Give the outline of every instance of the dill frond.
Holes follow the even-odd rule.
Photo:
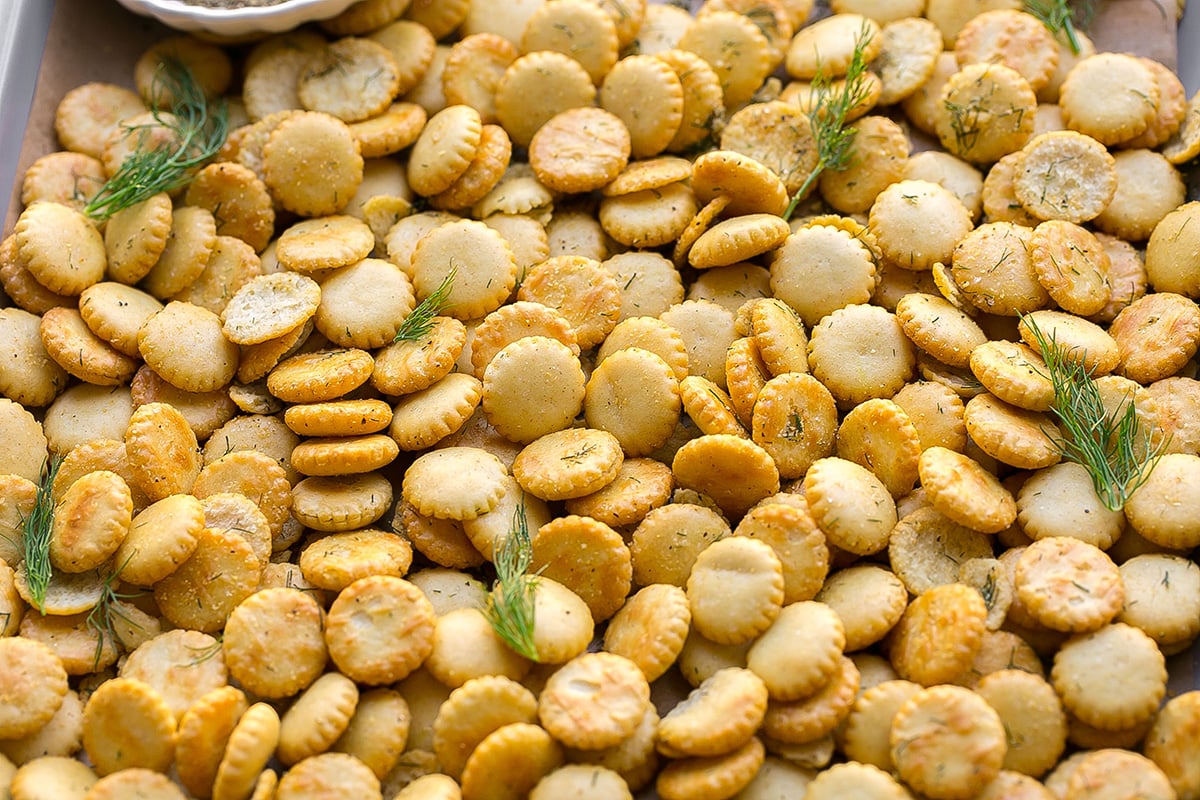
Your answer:
[[[812,129],[818,155],[817,164],[791,199],[783,215],[784,220],[790,219],[796,208],[816,180],[827,170],[842,171],[850,165],[853,154],[853,142],[858,129],[846,126],[848,115],[866,99],[871,90],[866,77],[868,65],[864,52],[873,37],[870,29],[865,23],[856,38],[852,58],[843,82],[838,87],[832,78],[819,69],[812,82],[815,99],[806,113]]]
[[[210,660],[223,650],[223,633],[216,636],[213,643],[204,647],[188,647],[198,655],[189,662],[189,666],[196,666]]]
[[[32,600],[42,614],[45,610],[45,597],[53,572],[49,553],[52,533],[54,504],[51,488],[62,462],[62,456],[51,455],[43,464],[36,492],[34,508],[23,521],[23,554],[27,584]]]
[[[100,599],[86,617],[86,627],[96,634],[93,671],[98,670],[106,641],[115,647],[117,643],[115,624],[119,620],[140,631],[141,626],[133,620],[117,605],[117,601],[137,597],[142,593],[119,593],[114,587],[128,559],[125,563],[106,577],[102,586]]]
[[[156,104],[151,108],[155,121],[173,131],[174,140],[151,150],[135,150],[84,208],[86,215],[96,220],[103,220],[156,194],[178,188],[188,181],[190,171],[202,164],[218,152],[224,143],[229,129],[228,113],[223,103],[210,106],[204,91],[186,65],[176,59],[165,59],[155,73],[152,97],[173,97],[170,109],[160,109]],[[130,128],[127,133],[132,134],[138,129]]]
[[[1059,347],[1053,334],[1047,336],[1032,317],[1026,316],[1022,319],[1034,338],[1054,389],[1054,398],[1051,411],[1060,424],[1063,436],[1047,434],[1065,459],[1079,463],[1089,473],[1095,490],[1105,507],[1114,511],[1121,510],[1129,497],[1148,477],[1154,465],[1164,452],[1169,438],[1153,445],[1153,431],[1143,430],[1132,396],[1119,411],[1109,412],[1088,368],[1084,366],[1083,359]]]
[[[500,638],[514,651],[534,661],[539,660],[534,639],[534,595],[536,578],[527,572],[532,562],[532,548],[523,501],[515,511],[509,533],[498,543],[495,553],[496,580],[489,597],[486,615],[490,624]]]
[[[1078,55],[1082,49],[1077,35],[1080,27],[1087,27],[1096,12],[1096,0],[1086,0],[1076,3],[1073,9],[1070,0],[1025,0],[1025,10],[1040,20],[1055,37],[1064,37],[1073,54]]]
[[[433,293],[428,296],[406,316],[394,337],[394,342],[419,342],[432,331],[434,318],[445,308],[456,274],[456,268],[452,268]]]
[[[981,119],[990,116],[986,106],[987,97],[974,97],[969,104],[959,104],[947,99],[942,102],[949,115],[951,128],[955,138],[956,146],[959,152],[968,153],[972,150],[978,142],[984,127],[981,123]]]

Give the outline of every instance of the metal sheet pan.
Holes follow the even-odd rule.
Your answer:
[[[142,50],[150,43],[172,32],[157,23],[130,13],[111,0],[0,0],[0,188],[0,208],[4,221],[3,233],[9,232],[20,209],[20,176],[34,159],[57,148],[52,126],[55,104],[68,88],[95,79],[131,85],[132,65]],[[1101,45],[1112,47],[1132,30],[1141,38],[1130,48],[1173,64],[1178,54],[1178,69],[1191,97],[1200,87],[1200,3],[1194,2],[1177,29],[1173,14],[1176,0],[1109,0],[1095,36]],[[1170,659],[1171,695],[1200,687],[1200,645]]]

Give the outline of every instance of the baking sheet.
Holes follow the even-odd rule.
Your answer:
[[[53,130],[54,108],[67,89],[91,80],[107,81],[132,87],[132,65],[147,45],[172,32],[154,21],[132,14],[111,0],[0,0],[0,186],[12,188],[2,193],[4,232],[9,232],[20,210],[20,176],[37,157],[58,149]],[[1174,0],[1107,0],[1091,31],[1098,48],[1136,52],[1174,67],[1178,53],[1179,70],[1191,96],[1200,86],[1200,49],[1177,46],[1177,42],[1200,42],[1200,2],[1194,6],[1177,31]],[[1169,660],[1172,694],[1200,687],[1200,645]],[[9,301],[0,292],[0,307]]]
[[[72,87],[91,81],[104,81],[133,87],[132,66],[145,47],[173,31],[151,20],[132,14],[111,0],[0,0],[0,81],[0,177],[6,190],[0,201],[4,203],[4,233],[10,232],[20,209],[20,176],[37,157],[59,149],[53,127],[54,111],[59,99]]]
[[[21,134],[25,129],[32,102],[44,45],[54,6],[52,2],[32,2],[28,0],[14,0],[0,6],[0,185],[6,188],[12,186],[16,177],[24,138]],[[5,232],[12,226],[7,216],[8,197],[7,192],[0,200],[5,203]]]

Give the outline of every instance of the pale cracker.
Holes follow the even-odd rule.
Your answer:
[[[237,346],[225,338],[222,332],[220,318],[211,311],[189,303],[172,301],[146,321],[138,332],[138,349],[145,362],[162,378],[178,388],[193,392],[207,392],[223,387],[231,381],[236,371],[238,356]]]
[[[476,448],[455,447],[432,451],[420,457],[406,470],[403,491],[404,498],[424,514],[441,518],[460,519],[472,519],[492,509],[505,493],[503,478],[506,472],[504,465],[494,455]],[[463,474],[472,474],[472,481],[462,481]],[[459,486],[458,491],[447,492],[453,486]]]
[[[119,385],[129,381],[137,367],[136,360],[118,351],[91,331],[77,310],[58,306],[45,312],[39,325],[42,343],[46,354],[68,373],[84,382],[96,385]]]
[[[679,486],[706,494],[726,513],[738,517],[760,500],[779,491],[779,471],[769,453],[761,446],[738,436],[726,434],[715,434],[696,437],[677,450],[672,461],[672,468]]]
[[[972,163],[991,163],[1025,145],[1032,133],[1037,102],[1033,89],[1018,72],[1001,64],[970,64],[948,79],[941,93],[942,106],[936,117],[936,132],[943,146],[952,153]]]
[[[978,791],[999,773],[1007,748],[1005,729],[999,715],[978,695],[961,687],[942,686],[923,690],[905,702],[897,712],[891,730],[892,756],[901,777],[909,784],[927,793],[963,796]],[[953,764],[947,763],[947,755],[967,747],[976,757]],[[949,717],[969,719],[970,723],[949,725],[944,721]]]
[[[605,198],[601,204],[599,219],[605,233],[620,243],[641,248],[655,247],[678,240],[694,219],[697,209],[694,196],[686,184],[677,183],[658,188],[642,190]]]
[[[1117,174],[1114,160],[1103,145],[1090,136],[1074,131],[1056,131],[1036,136],[1024,146],[1015,162],[1016,172],[1012,181],[1015,196],[1025,209],[1039,219],[1059,219],[1077,223],[1093,219],[1106,209],[1117,189]],[[1058,166],[1068,160],[1074,166],[1069,170],[1062,170]]]
[[[854,145],[862,155],[853,161],[842,171],[822,171],[818,184],[821,195],[827,203],[843,214],[863,213],[868,211],[876,198],[887,186],[901,179],[910,147],[907,137],[895,121],[879,115],[871,115],[862,118],[855,123]]]
[[[140,680],[159,692],[177,720],[202,696],[227,684],[228,674],[220,650],[220,644],[214,637],[196,631],[175,629],[148,638],[129,653],[118,670],[119,677]]]
[[[789,75],[796,78],[811,79],[820,72],[828,76],[835,77],[845,75],[859,40],[864,42],[862,57],[867,63],[873,60],[882,48],[880,25],[869,17],[853,13],[843,13],[801,29],[793,39],[787,52],[786,67]]]
[[[908,595],[904,584],[889,569],[869,564],[849,566],[830,575],[814,598],[831,607],[842,621],[845,639],[845,652],[858,651],[882,639],[899,620],[907,605]]]
[[[254,123],[267,118],[274,113],[300,109],[302,105],[297,90],[298,80],[306,69],[310,59],[325,47],[324,39],[319,36],[312,47],[304,48],[279,47],[268,53],[264,52],[254,59],[247,59],[242,87],[242,96],[249,119]]]
[[[940,34],[935,24],[918,16],[914,15],[888,21],[882,25],[880,33],[880,49],[871,66],[880,79],[882,86],[879,102],[882,106],[900,102],[915,92],[932,76],[943,47]]]
[[[310,217],[334,214],[341,210],[354,194],[363,178],[363,161],[360,148],[350,128],[343,122],[327,113],[301,111],[279,122],[267,139],[262,158],[262,178],[278,202],[287,210]]]
[[[304,352],[284,360],[268,374],[267,385],[273,395],[287,402],[320,402],[334,400],[362,386],[373,373],[374,361],[366,350],[355,348],[339,348]]]
[[[506,128],[515,145],[528,146],[537,129],[556,114],[569,108],[592,105],[597,91],[585,68],[569,56],[550,50],[522,55],[509,65],[496,88],[495,101],[498,120]],[[553,76],[553,85],[546,84],[547,76]]]
[[[376,41],[355,37],[347,37],[331,43],[311,56],[297,78],[297,96],[304,108],[328,113],[346,122],[357,122],[382,112],[393,101],[400,89],[399,69],[388,48]]]
[[[559,340],[542,336],[526,336],[508,343],[492,356],[483,372],[482,406],[491,423],[501,434],[525,445],[543,435],[568,427],[583,408],[585,393],[585,377],[576,354]]]
[[[783,599],[782,564],[768,544],[746,537],[735,537],[715,542],[698,555],[687,582],[687,592],[694,624],[699,632],[712,641],[725,644],[738,644],[750,641],[767,629],[779,615]]]
[[[571,325],[576,341],[581,349],[588,349],[600,343],[616,325],[621,300],[619,287],[611,273],[594,260],[579,256],[557,256],[546,260],[529,271],[518,290],[517,296],[519,300],[539,302],[557,310]]]
[[[377,472],[348,476],[307,478],[299,482],[294,489],[292,514],[302,525],[321,531],[351,530],[371,524],[384,515],[392,501],[392,489],[390,481]]]
[[[472,106],[480,113],[481,119],[486,125],[496,122],[495,91],[507,67],[518,58],[520,52],[514,42],[493,33],[482,32],[465,36],[451,47],[441,76],[447,104],[463,104]]]
[[[672,67],[656,57],[648,55],[633,55],[620,60],[603,80],[599,95],[599,104],[622,119],[630,132],[632,157],[645,158],[660,153],[671,143],[678,132],[683,117],[685,102],[682,82]],[[655,109],[653,114],[632,112],[635,107]]]
[[[137,332],[148,319],[163,308],[162,304],[150,295],[133,287],[112,281],[105,281],[91,286],[80,296],[79,311],[84,321],[93,332],[123,354],[130,356],[138,356]]]
[[[104,244],[99,232],[82,213],[68,206],[53,202],[41,201],[27,207],[18,218],[14,231],[18,257],[39,283],[54,292],[74,296],[102,279],[107,262]]]
[[[108,83],[92,82],[79,85],[66,93],[55,107],[54,128],[60,142],[69,150],[99,158],[103,151],[103,144],[124,119],[143,112],[146,106],[138,95],[125,87]]]
[[[15,306],[32,314],[40,314],[51,308],[72,306],[75,302],[73,298],[50,291],[39,283],[21,261],[17,250],[15,235],[8,235],[0,244],[0,285]]]
[[[1143,150],[1122,151],[1114,157],[1117,179],[1117,191],[1108,205],[1095,219],[1096,228],[1132,241],[1140,241],[1150,238],[1161,221],[1185,203],[1185,193],[1182,188],[1182,177],[1177,169],[1159,153]],[[1156,284],[1168,289],[1172,288],[1156,280]],[[1162,261],[1155,265],[1161,267]]]
[[[142,279],[153,267],[165,248],[171,231],[172,204],[169,196],[163,191],[127,208],[119,210],[109,218],[104,227],[104,240],[108,259],[107,272],[108,276],[123,283],[132,284]]]
[[[1118,730],[1129,727],[1152,716],[1165,692],[1166,672],[1163,657],[1151,638],[1137,628],[1118,622],[1070,640],[1055,654],[1050,678],[1066,709],[1085,723],[1104,730]]]
[[[373,685],[395,682],[404,678],[426,658],[432,647],[436,616],[431,605],[420,590],[402,578],[390,576],[370,576],[356,581],[344,589],[330,607],[325,625],[325,635],[331,658],[343,673],[357,682]],[[360,608],[372,608],[370,626],[365,627],[359,620]]]
[[[689,50],[680,48],[676,47],[654,54],[658,58],[664,61],[676,72],[684,92],[683,114],[677,131],[667,149],[674,153],[684,152],[717,133],[718,121],[724,109],[724,99],[720,76],[704,58]]]
[[[980,226],[965,236],[955,248],[950,270],[954,283],[972,306],[988,313],[1013,316],[1038,310],[1048,304],[1049,296],[1038,282],[1028,253],[1032,232],[1029,228],[1009,222],[992,222]]]
[[[970,213],[953,193],[939,185],[923,181],[903,180],[880,192],[870,209],[870,227],[877,238],[882,255],[900,267],[917,270],[927,269],[937,262],[947,263],[957,242],[972,228]]]
[[[244,241],[257,252],[263,251],[274,234],[275,214],[271,198],[265,185],[251,169],[234,162],[218,162],[208,165],[199,171],[188,186],[185,201],[188,205],[204,208],[212,212],[217,223],[216,232],[220,235],[234,236]]]
[[[98,774],[106,775],[124,768],[137,766],[164,771],[174,758],[173,746],[175,719],[170,708],[159,692],[141,681],[128,678],[114,678],[101,685],[90,695],[84,709],[83,746]]]
[[[1155,118],[1160,92],[1155,73],[1135,56],[1119,53],[1100,53],[1076,64],[1061,86],[1059,102],[1068,127],[1089,135],[1105,146],[1141,135]],[[1105,92],[1103,86],[1122,86],[1119,92]]]
[[[21,181],[21,202],[28,205],[40,200],[58,202],[82,211],[104,184],[106,176],[104,168],[98,157],[69,151],[56,151],[39,157],[26,170]]]
[[[163,302],[188,287],[201,273],[216,243],[216,221],[210,210],[196,206],[182,206],[172,212],[171,230],[165,248],[142,279],[141,285],[143,289]]]
[[[849,406],[873,397],[885,397],[894,393],[912,376],[916,356],[896,316],[880,308],[864,304],[852,304],[842,307],[821,319],[810,332],[808,359],[812,374],[824,383],[840,405]],[[870,381],[865,381],[860,370],[867,359],[871,364],[872,375]]]
[[[416,297],[422,300],[433,294],[449,275],[454,274],[445,301],[445,313],[461,320],[477,319],[501,306],[516,285],[517,270],[512,250],[499,233],[480,222],[472,220],[457,220],[433,229],[418,241],[411,260],[411,275]]]
[[[164,617],[177,626],[205,632],[219,631],[224,625],[229,613],[243,600],[256,590],[261,567],[250,544],[235,533],[205,528],[197,538],[197,544],[191,555],[168,576],[155,584],[155,598]]]
[[[732,107],[740,106],[749,100],[771,71],[773,61],[771,43],[750,18],[734,11],[719,10],[697,16],[679,40],[678,48],[695,53],[708,62],[718,77],[726,105]],[[734,59],[727,57],[732,48],[738,52],[739,58]]]

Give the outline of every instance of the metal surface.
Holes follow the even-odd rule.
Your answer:
[[[54,6],[54,0],[0,0],[0,186],[8,188],[14,184],[19,158]],[[6,219],[10,197],[6,190],[0,193],[0,219]]]

